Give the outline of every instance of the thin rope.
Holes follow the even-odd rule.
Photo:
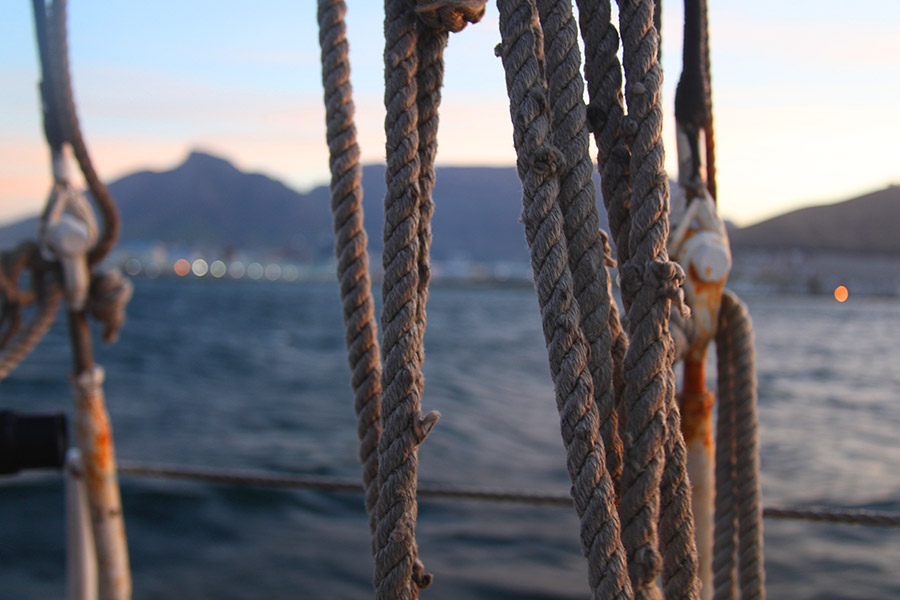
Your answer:
[[[365,505],[370,518],[370,530],[374,535],[375,527],[374,507],[377,500],[378,442],[381,432],[381,365],[369,271],[369,261],[362,203],[360,152],[356,139],[348,47],[345,22],[346,6],[344,0],[318,0],[319,41],[321,50],[322,74],[326,108],[326,136],[330,154],[331,186],[331,202],[336,243],[335,250],[348,353],[360,450],[359,455],[363,468],[362,478],[365,489]]]
[[[280,474],[258,470],[222,469],[166,464],[154,464],[137,461],[120,461],[120,474],[128,476],[203,482],[229,485],[308,489],[326,492],[347,493],[363,493],[363,487],[357,480],[313,475]],[[571,507],[573,498],[568,494],[524,490],[484,488],[427,482],[420,482],[417,493],[421,497]],[[790,520],[805,520],[814,522],[892,528],[900,528],[900,513],[865,509],[838,509],[812,506],[808,507],[766,507],[763,512],[764,518]],[[21,474],[8,481],[27,481],[33,474]]]

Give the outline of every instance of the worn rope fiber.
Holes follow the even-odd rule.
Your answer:
[[[365,489],[365,504],[373,535],[375,528],[374,508],[377,498],[378,442],[381,432],[381,364],[369,271],[369,261],[362,200],[360,149],[356,140],[348,48],[345,23],[346,5],[342,0],[318,0],[319,39],[326,110],[326,136],[329,149],[331,178],[331,207],[334,220],[337,266],[350,369],[358,436],[360,442],[359,457],[363,467],[363,485]]]
[[[443,72],[442,53],[447,41],[447,31],[459,31],[468,22],[478,21],[483,13],[484,2],[446,0],[442,2],[387,0],[385,4],[385,122],[387,159],[383,264],[384,268],[382,325],[383,333],[383,431],[379,443],[378,500],[376,505],[375,574],[376,598],[417,598],[418,590],[427,587],[432,579],[419,560],[415,539],[417,450],[440,416],[436,412],[422,413],[425,312],[430,275],[429,248],[431,239],[430,222],[433,206],[431,194],[434,183],[433,162],[436,154],[437,116]]]
[[[658,598],[656,579],[661,573],[667,597],[692,598],[697,597],[696,556],[689,490],[686,481],[684,460],[686,455],[674,398],[673,354],[667,322],[672,298],[680,309],[680,286],[684,276],[679,267],[668,260],[666,249],[668,188],[663,166],[660,93],[662,75],[658,60],[658,38],[653,24],[653,3],[622,0],[619,5],[628,114],[619,125],[631,152],[629,168],[630,188],[627,261],[619,267],[630,342],[625,358],[625,388],[624,409],[627,414],[620,508],[623,531],[622,537],[629,557],[629,571],[636,598]],[[659,554],[660,542],[657,524],[662,523],[664,557]],[[660,494],[661,481],[668,487]]]
[[[614,266],[605,232],[600,229],[595,188],[592,177],[594,169],[589,154],[589,135],[586,124],[586,108],[583,101],[584,82],[581,73],[581,58],[578,46],[578,30],[569,1],[538,0],[537,6],[544,37],[545,68],[551,112],[552,141],[563,155],[563,167],[559,175],[560,187],[559,203],[565,220],[564,230],[569,252],[569,265],[573,278],[575,295],[581,316],[580,325],[590,349],[589,364],[600,421],[599,429],[605,452],[607,469],[614,482],[618,479],[621,467],[622,444],[619,435],[613,383],[613,363],[611,355],[614,340],[622,334],[617,307],[612,298],[608,266]]]
[[[721,428],[717,432],[717,444],[723,445],[723,451],[717,453],[717,470],[716,527],[714,542],[714,583],[716,598],[731,598],[735,582],[735,566],[737,570],[737,582],[742,600],[765,598],[762,552],[763,543],[761,497],[759,477],[755,361],[752,326],[746,306],[731,292],[726,290],[723,294],[716,340],[720,380],[719,405],[728,415],[727,420],[720,419]]]
[[[605,465],[603,442],[599,434],[599,417],[593,394],[593,385],[588,365],[589,348],[579,326],[580,315],[569,265],[563,218],[558,199],[560,192],[558,174],[566,161],[551,140],[551,121],[542,65],[543,44],[535,7],[530,3],[499,0],[501,37],[500,51],[505,71],[519,175],[523,185],[523,221],[529,247],[545,337],[572,487],[571,492],[576,511],[581,520],[581,543],[584,554],[588,557],[589,581],[594,598],[631,598],[631,590],[625,572],[625,558],[620,539],[613,483]]]

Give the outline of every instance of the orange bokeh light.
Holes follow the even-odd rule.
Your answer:
[[[191,270],[191,264],[185,259],[183,258],[178,260],[174,264],[174,272],[178,275],[183,277],[187,275]]]
[[[845,286],[841,285],[835,289],[834,294],[835,299],[839,302],[843,302],[847,300],[849,296],[849,291]]]

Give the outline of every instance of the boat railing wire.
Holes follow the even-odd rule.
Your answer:
[[[363,485],[355,479],[316,475],[287,474],[251,469],[214,468],[167,464],[157,464],[134,461],[120,461],[118,465],[119,474],[126,477],[141,477],[199,482],[232,486],[291,489],[301,489],[331,493],[363,493]],[[429,482],[419,482],[417,493],[420,498],[490,502],[539,506],[571,507],[572,499],[568,494],[555,492],[470,486]],[[767,519],[802,520],[815,522],[890,528],[900,528],[900,512],[855,508],[837,508],[818,506],[764,506],[763,517]],[[8,479],[3,484],[12,485],[41,476],[35,471]]]

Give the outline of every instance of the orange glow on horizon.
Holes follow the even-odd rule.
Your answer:
[[[837,301],[842,303],[846,301],[849,296],[849,291],[845,286],[841,285],[836,288],[834,292],[834,296]]]

